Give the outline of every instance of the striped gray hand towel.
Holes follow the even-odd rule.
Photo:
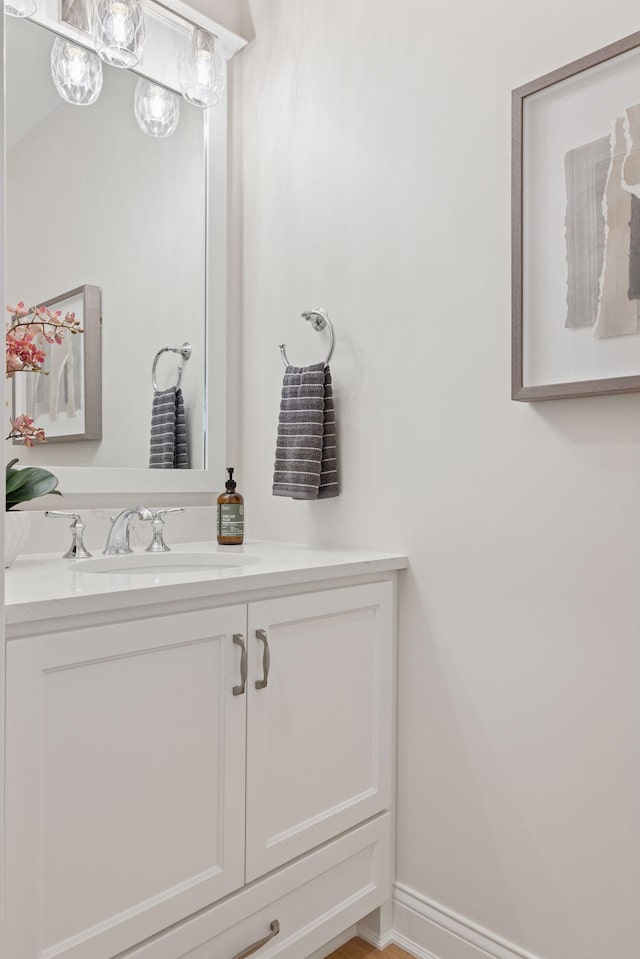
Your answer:
[[[189,469],[188,441],[184,400],[181,389],[171,388],[155,392],[152,405],[151,426],[150,456],[149,469]]]
[[[330,369],[323,362],[307,367],[287,367],[283,382],[279,419],[273,489],[273,495],[305,500],[332,497],[340,494],[336,438],[336,420]]]

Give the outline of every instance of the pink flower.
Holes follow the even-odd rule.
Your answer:
[[[28,428],[33,424],[34,420],[26,414],[20,414],[16,419],[14,423],[15,428],[20,429]]]
[[[9,306],[6,307],[7,311],[13,315],[19,317],[27,316],[31,311],[25,307],[24,301],[19,301],[15,307]]]
[[[73,334],[84,332],[74,312],[68,312],[63,316],[61,310],[52,311],[43,305],[27,308],[24,301],[19,301],[16,306],[6,306],[7,311],[11,314],[11,320],[5,328],[6,378],[12,378],[18,372],[29,372],[46,374],[42,367],[46,359],[46,352],[43,348],[44,344],[63,344],[66,330]],[[21,438],[27,446],[32,446],[37,442],[45,442],[45,431],[35,426],[32,418],[23,413],[13,422],[8,438]]]
[[[37,442],[46,442],[44,429],[34,426],[34,420],[26,414],[20,414],[16,419],[11,421],[11,430],[7,439],[22,439],[26,447],[31,447]]]
[[[7,372],[10,377],[11,373],[22,369],[22,363],[18,356],[13,355],[7,357]]]

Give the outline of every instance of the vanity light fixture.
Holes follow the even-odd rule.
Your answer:
[[[220,101],[226,85],[226,62],[217,37],[203,29],[195,29],[181,51],[179,65],[180,86],[185,99],[192,104],[205,108],[214,106]]]
[[[51,55],[51,69],[53,81],[58,92],[63,99],[72,105],[87,106],[96,102],[101,92],[103,80],[102,63],[94,52],[70,42],[60,37],[55,38]]]
[[[167,137],[172,135],[177,128],[180,114],[180,100],[178,95],[164,87],[145,79],[140,78],[136,86],[134,102],[135,114],[139,127],[144,133],[156,137]]]
[[[4,10],[7,15],[23,18],[32,16],[37,10],[39,5],[39,0],[5,0],[4,5]]]
[[[143,11],[139,0],[95,0],[93,7],[93,38],[97,52],[101,59],[113,66],[123,68],[132,68],[137,65],[143,53],[145,32]]]

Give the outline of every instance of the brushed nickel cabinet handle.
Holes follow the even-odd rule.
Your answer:
[[[256,638],[264,643],[263,660],[263,679],[255,681],[255,688],[259,690],[267,687],[270,667],[270,652],[266,630],[258,629],[256,632]]]
[[[240,685],[233,686],[233,696],[239,696],[245,693],[247,674],[247,651],[245,643],[245,637],[241,634],[234,634],[233,639],[233,643],[241,648],[241,660],[240,667],[241,681]]]
[[[273,938],[279,934],[280,928],[279,920],[275,919],[270,924],[270,933],[265,937],[245,949],[232,958],[235,959],[245,959],[257,951],[266,944]]]

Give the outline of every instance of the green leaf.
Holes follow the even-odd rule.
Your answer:
[[[16,490],[22,486],[28,483],[29,479],[25,474],[26,470],[22,471],[14,470],[11,475],[7,475],[6,486],[6,490],[7,494]]]
[[[13,468],[18,459],[14,459],[7,465],[6,474],[6,509],[9,510],[20,504],[49,494],[62,495],[56,488],[59,480],[50,471],[37,467],[28,467],[17,470]]]

